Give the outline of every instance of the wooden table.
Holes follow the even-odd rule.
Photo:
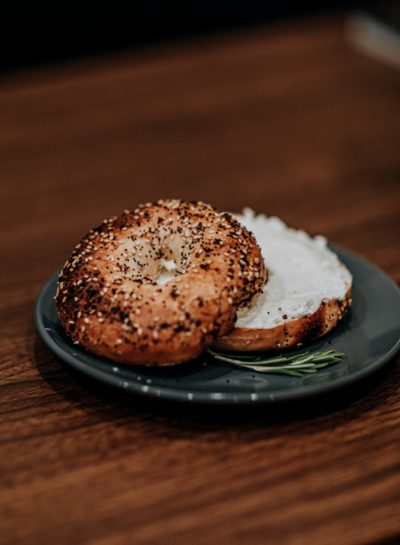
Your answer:
[[[1,250],[1,342],[1,543],[39,545],[199,544],[361,545],[398,543],[400,538],[400,431],[399,368],[393,365],[365,391],[355,389],[351,398],[336,405],[293,410],[289,408],[228,411],[162,404],[140,398],[127,399],[69,374],[36,335],[32,317],[35,299],[43,283],[62,263],[82,234],[104,217],[143,201],[169,196],[206,200],[223,209],[236,210],[248,205],[314,233],[322,233],[377,263],[398,282],[400,278],[398,237],[400,184],[399,72],[353,51],[343,36],[341,19],[301,22],[145,50],[112,58],[4,76],[0,88]]]

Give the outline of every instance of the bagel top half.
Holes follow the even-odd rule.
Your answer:
[[[217,336],[227,334],[233,327],[236,316],[236,309],[249,304],[265,283],[267,273],[260,250],[252,234],[228,213],[218,211],[205,203],[174,200],[162,200],[140,206],[135,210],[106,220],[82,239],[60,273],[56,298],[56,304],[60,319],[69,335],[86,349],[119,362],[133,364],[173,364],[193,359]],[[165,270],[173,268],[173,272],[166,281],[161,279]]]

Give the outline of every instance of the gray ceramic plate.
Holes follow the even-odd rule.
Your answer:
[[[41,337],[52,351],[73,368],[102,382],[132,393],[182,401],[221,404],[249,404],[302,399],[353,384],[376,371],[392,358],[400,347],[400,290],[392,280],[379,268],[347,250],[333,248],[354,275],[353,300],[353,310],[336,329],[325,337],[307,347],[311,352],[329,349],[333,349],[346,353],[341,363],[308,376],[300,377],[256,373],[211,360],[208,356],[182,365],[162,369],[140,366],[124,366],[87,352],[73,343],[65,333],[59,321],[53,298],[56,290],[57,274],[45,285],[37,300],[35,316],[37,328]]]

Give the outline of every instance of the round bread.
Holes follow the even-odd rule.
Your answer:
[[[253,236],[228,213],[220,212],[201,202],[186,202],[178,200],[161,200],[140,206],[133,212],[126,211],[121,215],[104,221],[102,225],[90,231],[76,247],[59,276],[56,304],[61,321],[69,335],[86,349],[119,362],[131,364],[173,364],[193,359],[217,336],[224,335],[232,329],[236,316],[236,309],[248,304],[261,289],[266,279],[266,271],[260,250]]]
[[[213,345],[216,349],[235,351],[263,351],[280,349],[303,345],[331,331],[345,315],[351,304],[352,277],[348,270],[327,246],[327,241],[322,237],[310,237],[304,232],[288,228],[281,220],[258,215],[247,209],[243,215],[235,216],[244,225],[254,233],[264,256],[268,263],[269,277],[262,293],[250,308],[240,310],[235,327],[230,333],[219,337]]]

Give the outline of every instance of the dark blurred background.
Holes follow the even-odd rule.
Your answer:
[[[14,2],[2,3],[0,21],[0,70],[14,70],[41,64],[112,52],[127,48],[142,46],[150,43],[181,39],[193,36],[254,25],[259,23],[266,24],[288,18],[297,18],[327,12],[359,9],[366,6],[377,10],[384,2],[373,3],[341,1],[313,1],[293,2],[283,1],[263,2],[254,0],[244,1],[235,0],[214,2],[184,1],[167,2],[159,1],[136,2],[84,0],[80,2],[28,3]]]

